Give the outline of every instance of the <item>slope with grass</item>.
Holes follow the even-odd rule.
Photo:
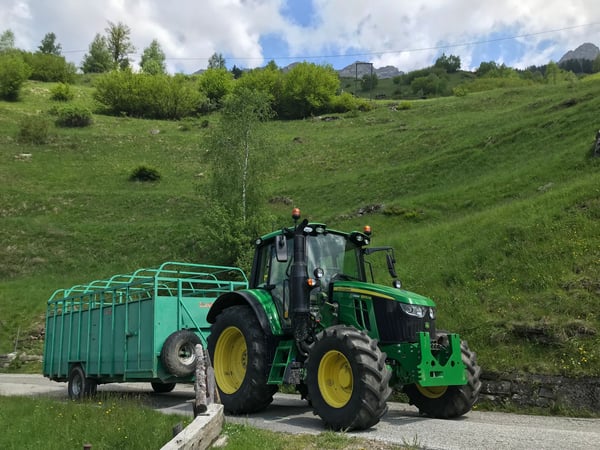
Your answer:
[[[439,303],[438,327],[460,332],[478,354],[481,365],[488,370],[600,376],[598,299],[600,294],[600,158],[591,158],[591,150],[600,122],[600,79],[574,83],[488,91],[460,97],[413,101],[410,109],[394,108],[391,102],[381,102],[369,113],[350,113],[333,120],[274,121],[267,124],[274,155],[265,202],[281,219],[273,228],[289,223],[289,206],[278,200],[289,199],[309,217],[339,229],[358,228],[368,222],[374,229],[375,245],[391,244],[397,248],[398,268],[406,288],[432,297]],[[83,129],[52,129],[52,138],[45,146],[18,143],[19,121],[28,114],[46,115],[51,108],[48,83],[27,83],[20,102],[0,104],[0,353],[14,349],[39,351],[40,346],[26,337],[40,335],[45,302],[53,290],[170,260],[206,261],[197,239],[203,232],[204,187],[210,168],[205,160],[207,134],[215,117],[208,117],[209,127],[163,121],[152,121],[95,115],[93,126]],[[155,183],[135,183],[127,180],[132,171],[142,165],[157,169],[162,181]],[[77,101],[91,106],[91,87],[76,86]],[[363,209],[373,212],[367,216],[358,214]]]

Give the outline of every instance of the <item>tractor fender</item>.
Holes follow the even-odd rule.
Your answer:
[[[229,307],[237,305],[249,305],[252,309],[259,322],[261,327],[267,335],[275,336],[282,335],[281,325],[279,319],[276,308],[270,296],[264,291],[253,291],[245,290],[226,293],[218,297],[213,304],[210,309],[207,316],[207,322],[212,324],[215,323],[216,317],[224,310]]]

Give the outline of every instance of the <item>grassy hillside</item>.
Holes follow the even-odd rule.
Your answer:
[[[372,112],[339,116],[339,120],[310,120],[268,123],[276,164],[269,169],[269,196],[264,200],[282,219],[273,228],[289,223],[289,206],[271,199],[289,198],[309,217],[339,229],[357,228],[368,222],[374,229],[375,245],[391,244],[397,248],[398,268],[406,288],[432,297],[439,303],[438,327],[460,332],[477,352],[484,369],[600,376],[600,320],[597,310],[600,289],[600,159],[591,157],[600,108],[600,79],[570,84],[490,91],[458,97],[413,101],[411,109],[397,109],[392,102],[380,102]],[[51,143],[40,146],[19,144],[15,138],[24,115],[45,114],[51,107],[48,84],[28,83],[21,102],[0,105],[0,353],[14,349],[15,339],[37,334],[47,299],[53,290],[168,260],[205,261],[196,239],[203,231],[198,219],[203,215],[203,188],[209,168],[204,157],[207,128],[173,122],[149,121],[96,115],[89,129],[55,129]],[[132,170],[143,164],[158,168],[163,179],[154,185],[127,181]],[[78,87],[78,102],[90,102],[90,87]],[[19,349],[40,345],[21,338]],[[359,210],[366,207],[375,212],[360,217]]]

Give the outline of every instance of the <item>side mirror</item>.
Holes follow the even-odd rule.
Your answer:
[[[276,252],[276,258],[278,262],[288,262],[287,240],[285,235],[281,234],[276,236],[275,242]]]
[[[395,261],[391,254],[390,253],[386,253],[386,259],[388,271],[391,277],[393,278],[397,278],[397,275],[395,269]]]

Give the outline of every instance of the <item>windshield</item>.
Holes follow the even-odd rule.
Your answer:
[[[359,248],[354,244],[343,236],[331,233],[323,234],[311,235],[307,237],[307,253],[308,273],[311,277],[315,268],[322,268],[324,272],[323,280],[325,288],[336,274],[343,275],[342,279],[352,279],[363,280],[363,277],[359,262]]]
[[[321,280],[322,288],[327,289],[332,278],[337,274],[340,280],[356,279],[364,281],[365,275],[360,263],[360,248],[342,235],[330,232],[325,234],[311,234],[306,237],[307,277],[313,277],[315,268],[322,268],[325,274]],[[277,260],[274,240],[259,248],[256,269],[253,280],[253,286],[270,289],[274,298],[281,300],[288,297],[290,270],[293,259],[293,240],[288,238],[287,247],[287,258],[284,262]]]

